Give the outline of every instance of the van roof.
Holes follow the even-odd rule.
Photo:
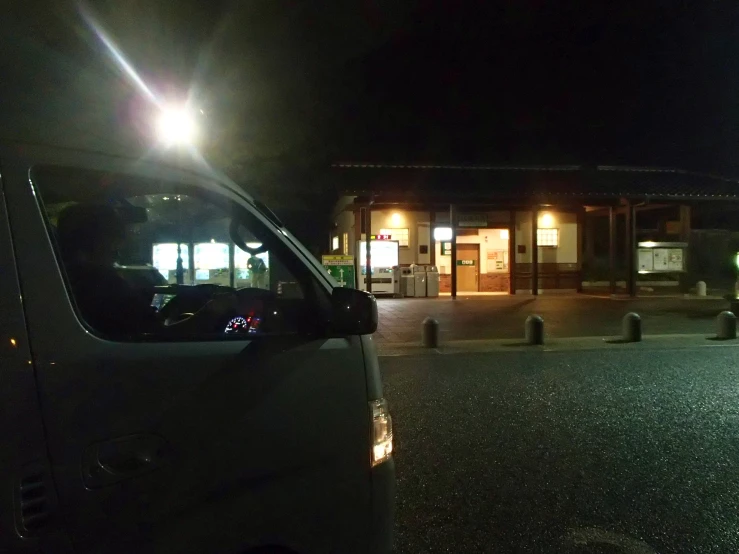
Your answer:
[[[197,160],[190,156],[165,156],[152,153],[145,157],[136,158],[79,149],[0,140],[0,164],[21,164],[28,167],[44,165],[146,175],[161,175],[162,171],[166,171],[168,179],[188,181],[197,181],[202,184],[210,183],[213,189],[223,188],[241,197],[252,204],[256,205],[255,199],[225,174],[212,167],[204,159]]]

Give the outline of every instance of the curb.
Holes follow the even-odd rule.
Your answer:
[[[703,334],[677,334],[673,335],[644,335],[642,342],[619,343],[618,337],[547,338],[547,344],[535,346],[527,345],[523,339],[500,339],[458,340],[445,342],[442,346],[435,348],[424,348],[418,342],[376,344],[379,357],[434,355],[450,355],[463,353],[512,352],[518,353],[533,352],[563,352],[579,350],[654,350],[704,348],[727,348],[739,346],[739,341],[731,340],[722,341]]]

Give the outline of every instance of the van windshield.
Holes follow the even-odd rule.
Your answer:
[[[59,167],[37,167],[31,172],[61,264],[83,321],[89,326],[105,335],[133,337],[157,335],[166,327],[168,333],[201,309],[216,296],[238,293],[260,299],[261,304],[280,304],[281,323],[265,330],[273,332],[297,331],[304,322],[314,319],[305,311],[319,312],[326,296],[309,271],[270,227],[244,208],[213,192],[194,186],[133,176]],[[256,333],[246,309],[235,309],[219,320],[196,329],[198,334],[211,333],[243,336]],[[180,336],[191,336],[192,328]]]

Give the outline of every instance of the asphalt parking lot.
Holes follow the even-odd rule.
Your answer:
[[[739,348],[727,345],[683,348],[677,339],[673,348],[611,348],[557,352],[524,350],[470,354],[382,357],[381,367],[395,426],[398,494],[395,547],[397,553],[475,552],[608,553],[739,553]]]

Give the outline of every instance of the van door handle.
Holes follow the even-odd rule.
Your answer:
[[[156,435],[141,434],[123,437],[90,445],[85,451],[83,457],[83,477],[87,488],[97,488],[105,486],[149,472],[161,466],[167,459],[167,443],[163,438]]]

